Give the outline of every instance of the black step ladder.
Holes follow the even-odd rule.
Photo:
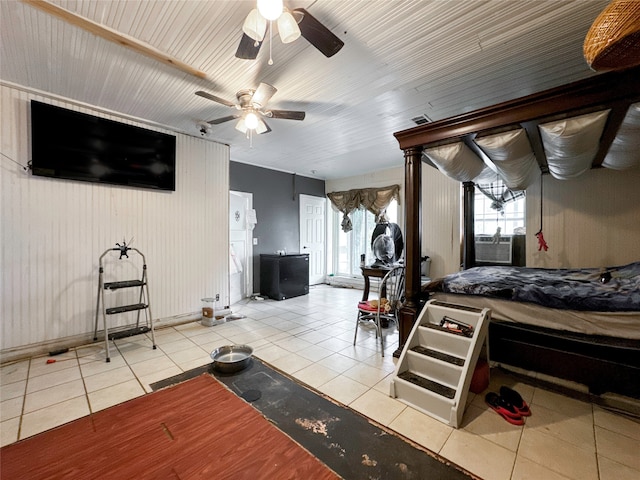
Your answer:
[[[116,243],[117,247],[106,250],[99,258],[99,278],[95,320],[94,341],[98,340],[98,325],[100,313],[102,311],[106,358],[106,362],[110,362],[109,341],[128,337],[144,333],[151,332],[153,349],[157,348],[155,341],[153,318],[151,314],[149,298],[147,272],[146,258],[138,249],[129,247],[124,241],[122,245]],[[120,260],[124,256],[128,258],[128,251],[134,251],[142,257],[142,274],[141,279],[127,280],[104,283],[104,272],[103,259],[111,251],[120,251]],[[106,308],[104,298],[104,292],[130,288],[139,288],[139,298],[137,303]],[[107,316],[119,314],[132,311],[137,311],[135,325],[116,329],[110,332],[108,327]],[[145,311],[145,323],[141,324],[140,311]]]
[[[414,325],[402,350],[390,388],[390,396],[395,398],[428,415],[455,428],[461,424],[470,385],[477,361],[484,347],[488,359],[488,326],[490,319],[490,310],[430,300],[425,306]]]

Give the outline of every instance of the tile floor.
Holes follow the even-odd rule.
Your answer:
[[[55,358],[55,363],[47,364],[48,355],[1,365],[1,444],[5,445],[149,392],[152,383],[210,362],[209,352],[221,345],[244,343],[254,346],[255,356],[328,396],[457,464],[485,480],[528,479],[623,480],[640,478],[640,423],[596,406],[525,383],[519,383],[510,375],[494,370],[489,390],[497,391],[502,383],[516,388],[531,406],[533,413],[521,427],[510,425],[484,404],[483,396],[471,394],[461,428],[453,429],[389,397],[389,384],[396,360],[391,354],[397,347],[397,331],[390,329],[387,334],[386,357],[382,357],[373,331],[361,326],[356,347],[352,346],[356,307],[362,291],[322,286],[311,287],[310,295],[278,302],[245,300],[232,307],[233,313],[243,313],[247,317],[207,328],[196,322],[156,330],[157,350],[152,350],[149,338],[144,335],[117,340],[111,351],[111,363],[105,363],[102,343],[77,348]]]

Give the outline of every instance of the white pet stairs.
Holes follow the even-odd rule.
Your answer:
[[[487,337],[490,310],[452,304],[430,299],[425,306],[413,327],[400,356],[390,388],[390,396],[396,398],[414,408],[427,414],[440,421],[456,428],[460,425],[464,412],[469,388],[476,364],[484,343],[488,346]],[[469,337],[440,325],[444,317],[454,322],[458,321],[472,326],[472,336]]]

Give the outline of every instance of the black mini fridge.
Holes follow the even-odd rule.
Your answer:
[[[277,300],[282,300],[303,295],[308,294],[309,290],[309,254],[292,254],[288,255],[266,254],[260,254],[260,289],[261,295]]]

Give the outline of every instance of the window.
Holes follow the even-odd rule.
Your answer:
[[[341,276],[361,276],[360,265],[361,254],[365,253],[368,264],[374,260],[371,248],[371,238],[375,225],[375,215],[364,209],[358,209],[350,214],[353,230],[347,233],[343,232],[341,228],[342,214],[334,210],[331,219],[331,226],[333,241],[333,274]],[[398,206],[397,201],[393,200],[387,209],[387,215],[390,222],[397,223],[398,213]]]
[[[493,235],[497,232],[497,227],[501,227],[501,235],[513,235],[515,228],[525,228],[525,198],[522,197],[510,202],[504,203],[504,213],[502,214],[491,207],[493,201],[476,188],[475,191],[474,216],[474,225],[475,235]]]

